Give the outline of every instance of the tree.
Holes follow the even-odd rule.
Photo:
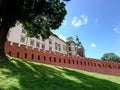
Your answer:
[[[105,61],[109,61],[120,62],[120,57],[116,55],[113,53],[106,53],[103,55],[104,56],[100,58]]]
[[[63,1],[59,0],[0,0],[0,61],[3,61],[7,58],[6,57],[4,49],[6,38],[8,32],[10,28],[15,26],[17,22],[21,23],[26,32],[27,36],[32,37],[38,37],[36,36],[40,35],[45,39],[49,37],[51,33],[51,30],[54,30],[58,28],[63,20],[66,14],[65,5]]]

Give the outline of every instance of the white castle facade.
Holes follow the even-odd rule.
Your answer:
[[[53,34],[47,39],[45,40],[40,36],[37,38],[30,38],[25,36],[25,34],[24,30],[21,25],[19,25],[15,27],[10,29],[8,34],[7,36],[7,40],[13,42],[20,44],[18,45],[22,44],[28,46],[32,46],[30,47],[46,50],[56,52],[65,54],[74,55],[79,55],[78,52],[78,51],[76,47],[76,44],[73,40],[69,40],[68,38],[67,42],[66,42],[58,37],[57,35]],[[84,50],[83,49],[81,53],[84,54]]]

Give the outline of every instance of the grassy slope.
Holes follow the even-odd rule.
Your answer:
[[[86,72],[78,70],[70,69],[61,67],[53,66],[42,64],[35,63],[21,60],[13,58],[11,60],[11,57],[9,62],[5,62],[1,64],[0,65],[0,90],[120,90],[120,77],[114,76],[105,75],[93,73]]]

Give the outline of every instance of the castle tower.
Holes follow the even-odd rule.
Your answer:
[[[76,56],[77,55],[76,46],[75,42],[74,42],[72,37],[71,36],[67,38],[67,43],[66,41],[67,48],[67,52],[69,55],[73,55]]]
[[[76,43],[75,41],[76,44],[77,54],[82,57],[85,57],[85,52],[84,48],[79,40],[78,36],[76,36]]]

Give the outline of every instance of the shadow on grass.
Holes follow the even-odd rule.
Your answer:
[[[0,74],[5,76],[6,79],[2,80],[1,81],[0,83],[6,83],[6,85],[4,85],[0,86],[0,90],[120,90],[120,85],[116,83],[111,82],[103,79],[99,79],[76,71],[64,68],[55,67],[47,66],[48,65],[35,64],[30,62],[13,59],[8,62],[4,62],[1,64],[0,65]],[[14,80],[9,80],[9,79],[13,79]]]

